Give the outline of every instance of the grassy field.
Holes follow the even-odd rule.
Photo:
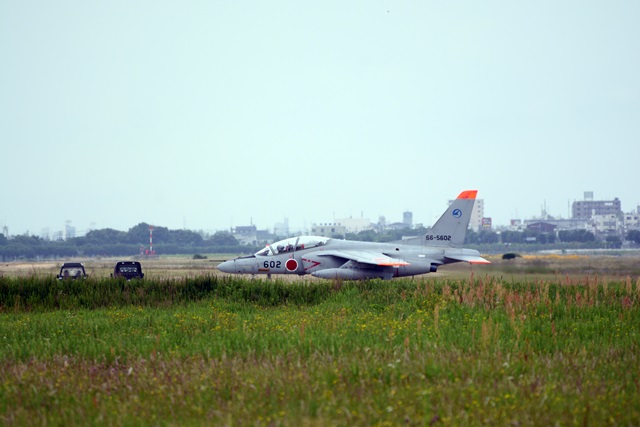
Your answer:
[[[172,259],[143,264],[150,279],[137,282],[112,281],[95,266],[93,276],[84,282],[64,283],[32,268],[13,272],[4,264],[0,284],[0,418],[4,425],[408,425],[640,425],[640,282],[636,273],[637,258],[603,259],[546,257],[518,259],[512,264],[497,260],[488,270],[461,266],[421,278],[389,281],[341,282],[302,279],[280,280],[253,280],[217,275],[207,260]]]

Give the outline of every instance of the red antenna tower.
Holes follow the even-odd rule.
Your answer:
[[[155,227],[151,225],[149,227],[150,238],[149,245],[149,255],[155,255],[155,253],[153,250],[152,236],[153,230]]]

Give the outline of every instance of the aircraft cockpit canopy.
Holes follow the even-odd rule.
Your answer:
[[[331,239],[327,237],[311,236],[300,236],[298,237],[292,237],[271,244],[256,253],[255,256],[271,256],[289,252],[291,252],[321,246],[327,243]]]

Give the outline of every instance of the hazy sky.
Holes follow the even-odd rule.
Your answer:
[[[307,2],[295,1],[0,1],[0,226],[7,225],[11,234],[60,230],[68,219],[81,232],[91,227],[126,230],[142,221],[166,227],[213,230],[251,223],[266,229],[288,217],[292,229],[349,216],[400,221],[405,210],[414,212],[414,223],[432,224],[461,190],[477,189],[494,224],[539,215],[544,204],[551,215],[569,217],[569,204],[591,190],[599,200],[621,199],[624,211],[634,210],[640,202],[638,183],[640,145],[640,1],[622,1],[340,1]]]

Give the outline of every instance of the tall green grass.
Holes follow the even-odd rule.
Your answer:
[[[143,306],[148,307],[163,307],[176,304],[183,304],[213,297],[272,306],[284,304],[313,304],[323,299],[331,292],[332,286],[329,282],[317,282],[312,285],[301,284],[292,286],[279,280],[267,281],[254,281],[210,275],[176,279],[135,280],[113,279],[58,280],[53,277],[40,278],[36,277],[0,278],[0,311],[43,311],[54,310],[95,309],[109,307]]]
[[[432,425],[444,424],[553,425],[636,425],[640,420],[639,359],[640,327],[640,287],[630,279],[604,282],[596,276],[512,283],[489,277],[473,278],[462,280],[415,280],[351,282],[283,282],[210,277],[181,280],[126,282],[99,281],[73,282],[18,280],[0,282],[0,361],[0,419],[7,425],[58,424],[134,425],[151,424],[208,425]]]

